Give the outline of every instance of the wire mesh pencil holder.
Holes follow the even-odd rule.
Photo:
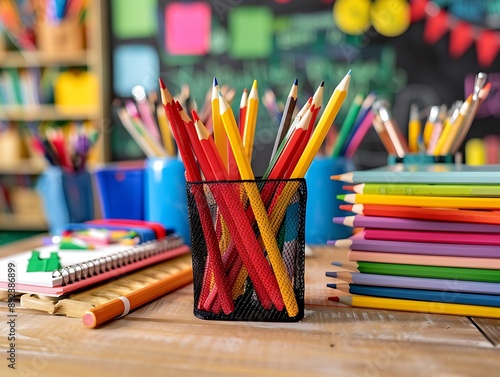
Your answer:
[[[194,294],[194,315],[200,319],[217,320],[288,322],[298,321],[304,317],[305,221],[307,189],[305,179],[290,180],[193,182],[187,182],[187,196],[192,254]]]

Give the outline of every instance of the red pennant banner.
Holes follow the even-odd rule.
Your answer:
[[[424,39],[427,43],[432,44],[436,43],[448,30],[448,16],[447,12],[443,10],[439,10],[439,11],[436,15],[428,16],[425,24],[424,33]]]
[[[458,58],[464,54],[466,50],[470,47],[474,40],[474,36],[473,35],[474,31],[472,25],[466,22],[458,22],[454,28],[450,30],[450,39],[449,50],[451,57]]]
[[[484,30],[479,36],[476,42],[476,51],[478,59],[479,64],[483,67],[488,67],[491,65],[500,49],[500,39],[498,33],[494,31],[490,30]]]
[[[416,22],[421,20],[424,19],[426,12],[426,7],[429,2],[429,0],[413,0],[410,5],[411,7],[411,22]]]

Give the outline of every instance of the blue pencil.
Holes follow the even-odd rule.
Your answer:
[[[369,286],[350,284],[348,287],[349,292],[353,294],[390,298],[414,300],[419,301],[426,301],[473,305],[497,307],[500,307],[500,296],[496,295],[479,294],[471,293],[458,292],[425,290],[419,289],[392,288],[377,286]]]

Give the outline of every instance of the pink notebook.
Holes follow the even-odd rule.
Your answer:
[[[162,239],[151,241],[134,246],[113,245],[97,250],[59,250],[58,245],[45,246],[36,249],[40,254],[40,258],[48,258],[52,252],[58,252],[61,268],[46,272],[26,272],[32,251],[20,253],[0,259],[0,271],[16,271],[10,276],[15,282],[15,292],[41,294],[56,297],[103,281],[118,277],[124,274],[189,252],[189,248],[178,235],[173,234]],[[7,273],[0,275],[0,290],[9,290],[9,278]]]

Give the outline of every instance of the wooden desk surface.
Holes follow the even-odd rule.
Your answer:
[[[3,319],[0,324],[1,375],[58,376],[108,376],[115,375],[154,376],[326,376],[349,377],[408,376],[500,376],[500,320],[491,320],[453,316],[358,309],[341,306],[325,299],[335,292],[325,286],[332,280],[325,277],[325,271],[331,270],[330,261],[341,259],[331,248],[314,248],[314,256],[306,259],[306,317],[299,323],[268,323],[205,321],[195,318],[192,313],[193,302],[191,285],[163,297],[99,329],[86,329],[79,319],[55,316],[17,307],[16,338],[16,372],[7,369],[6,351],[8,344],[7,306],[5,302],[0,304]],[[26,249],[41,239],[36,239],[0,248],[0,256]]]

